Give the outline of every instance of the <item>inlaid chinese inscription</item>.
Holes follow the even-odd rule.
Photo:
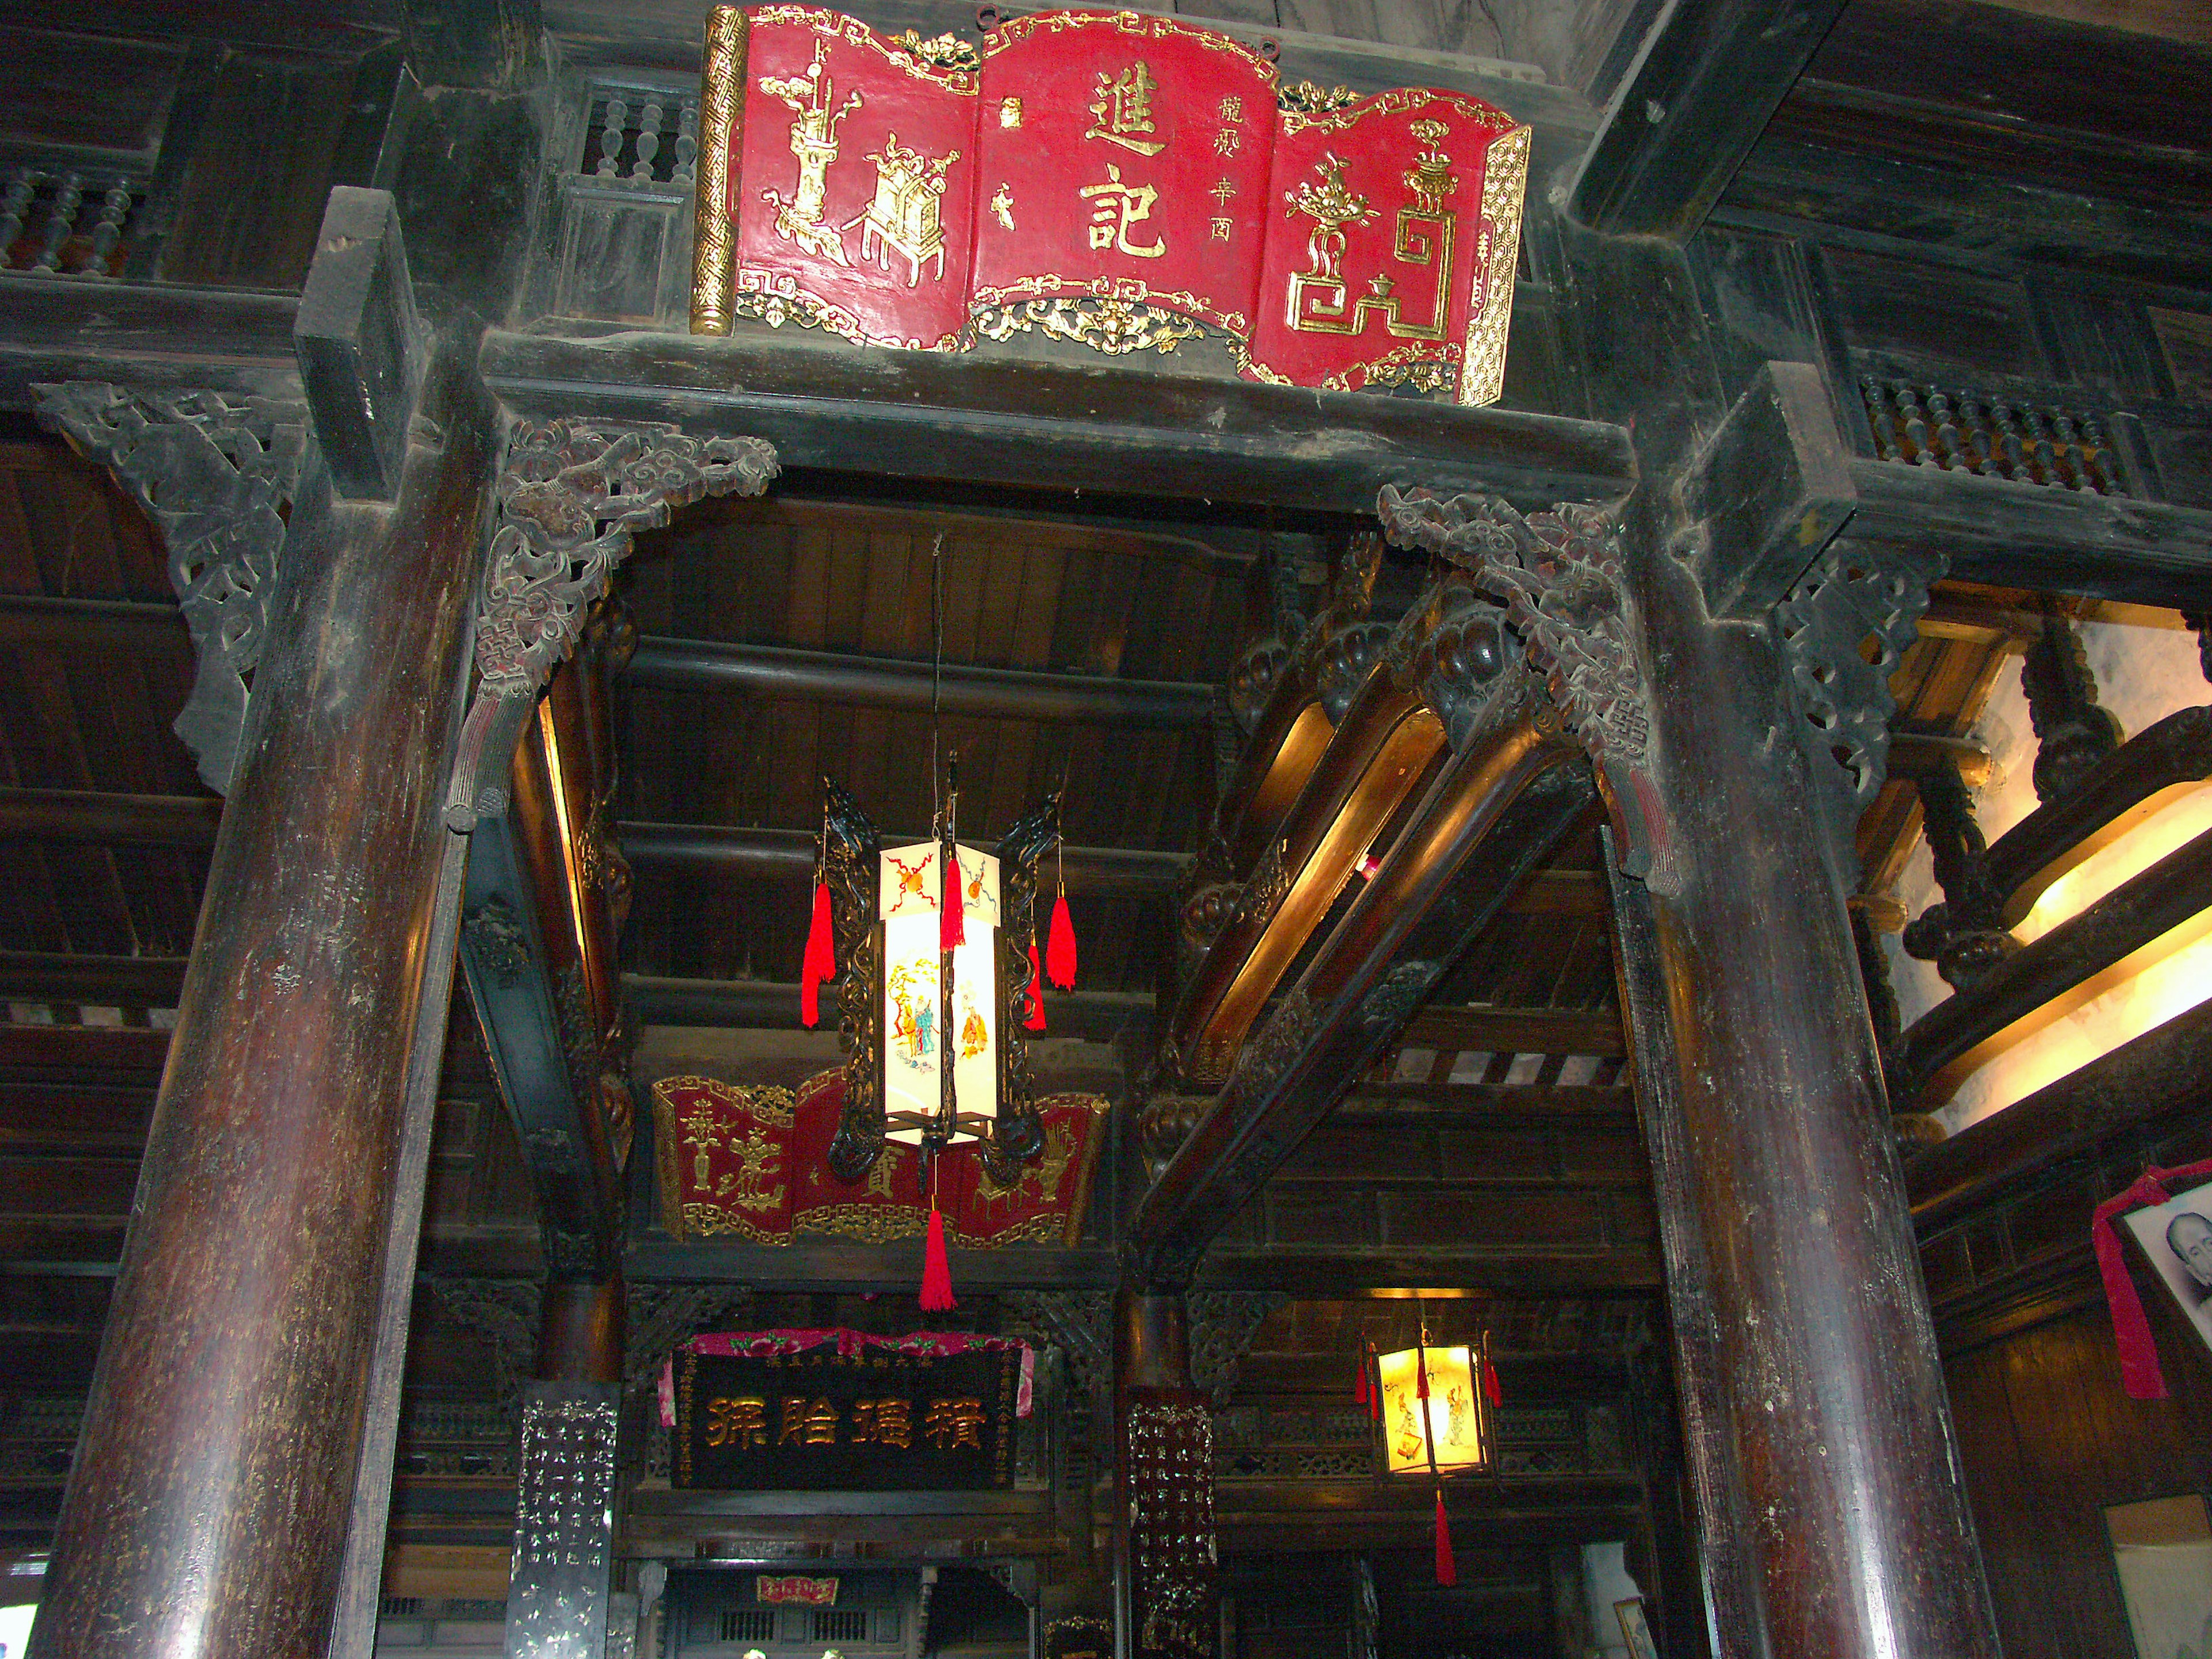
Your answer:
[[[763,1344],[763,1352],[700,1352],[696,1346],[676,1357],[673,1374],[674,1484],[681,1487],[810,1490],[973,1489],[1010,1485],[1024,1356],[1018,1345],[964,1347],[958,1352],[842,1343],[825,1339],[794,1352],[790,1344]]]
[[[600,1659],[605,1649],[620,1395],[619,1386],[611,1384],[533,1383],[528,1386],[523,1406],[515,1531],[505,1647],[507,1659]]]

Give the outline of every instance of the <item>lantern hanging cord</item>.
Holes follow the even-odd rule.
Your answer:
[[[933,644],[931,720],[933,800],[933,823],[941,810],[941,762],[939,753],[939,723],[943,656],[943,562],[944,536],[941,531],[933,538],[932,555]]]

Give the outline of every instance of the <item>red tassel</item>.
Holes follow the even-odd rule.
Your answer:
[[[817,882],[815,890],[811,923],[803,959],[801,979],[802,1022],[811,1029],[818,1021],[818,987],[834,977],[836,970],[831,921],[831,896],[826,882]]]
[[[1429,1379],[1425,1366],[1425,1347],[1417,1346],[1417,1399],[1426,1401],[1431,1396]]]
[[[1367,1354],[1363,1351],[1358,1358],[1356,1383],[1354,1395],[1356,1404],[1364,1408],[1371,1408],[1373,1401]]]
[[[1502,1404],[1502,1396],[1498,1375],[1487,1355],[1482,1358],[1482,1384],[1487,1401],[1493,1407]]]
[[[1034,1031],[1044,1031],[1048,1027],[1042,1001],[1042,986],[1038,950],[1033,939],[1029,948],[1029,960],[1032,973],[1026,992],[1027,1009],[1024,1029]]]
[[[940,888],[940,951],[948,951],[964,945],[964,898],[962,890],[962,878],[956,857]]]
[[[1443,1499],[1440,1489],[1437,1496],[1435,1515],[1435,1557],[1436,1581],[1440,1587],[1450,1587],[1456,1583],[1456,1570]]]
[[[922,1279],[919,1299],[920,1308],[926,1312],[943,1312],[957,1307],[951,1288],[942,1216],[933,1202],[928,1218]]]
[[[1047,976],[1052,984],[1062,991],[1073,991],[1077,975],[1077,949],[1067,903],[1063,890],[1056,900],[1051,917],[1045,963]]]

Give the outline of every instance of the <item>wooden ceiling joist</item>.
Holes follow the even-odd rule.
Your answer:
[[[623,980],[626,997],[640,1024],[729,1029],[799,1030],[801,992],[795,983],[755,981],[686,979],[628,975]],[[1154,998],[1146,994],[1079,991],[1069,994],[1048,991],[1045,1006],[1050,1036],[1079,1036],[1091,1041],[1110,1041],[1136,1021],[1150,1021],[1154,1012]],[[824,1016],[834,1027],[834,1012]]]
[[[113,846],[211,847],[223,803],[212,797],[137,795],[65,790],[0,787],[0,838],[24,838]]]
[[[1572,211],[1582,222],[1603,233],[1687,238],[1703,222],[1844,7],[1844,0],[1672,0],[1661,7],[1628,75],[1622,81],[1573,185]]]
[[[1209,684],[1132,680],[949,664],[935,672],[929,663],[784,647],[648,636],[641,641],[623,672],[630,683],[669,690],[739,691],[769,700],[806,701],[915,712],[939,708],[947,716],[1177,729],[1201,724],[1212,714],[1217,692]]]
[[[758,881],[800,882],[811,878],[815,870],[815,836],[805,830],[624,822],[616,827],[623,857],[639,867],[712,869]],[[1097,896],[1163,896],[1173,892],[1184,878],[1189,861],[1181,854],[1104,847],[1068,847],[1059,855],[1069,890]],[[921,831],[908,839],[926,839]]]

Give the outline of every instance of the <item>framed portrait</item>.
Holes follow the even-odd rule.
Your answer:
[[[2212,1182],[2178,1194],[2166,1203],[2130,1212],[2123,1217],[2176,1303],[2202,1340],[2212,1348]]]
[[[2109,1507],[2104,1513],[2137,1659],[2204,1659],[2212,1653],[2212,1513],[2203,1493],[2188,1494]]]
[[[1638,1597],[1615,1601],[1614,1611],[1631,1659],[1658,1659],[1656,1645],[1645,1615],[1643,1598]]]

